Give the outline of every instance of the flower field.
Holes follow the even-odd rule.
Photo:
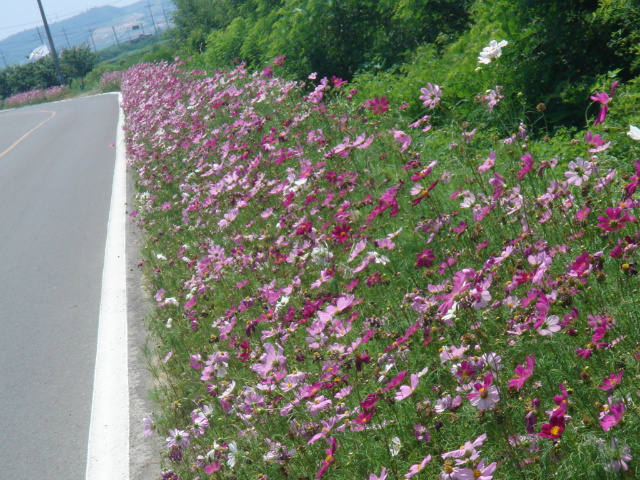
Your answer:
[[[39,103],[55,101],[63,98],[68,92],[68,87],[64,86],[56,86],[45,89],[38,89],[13,95],[5,100],[2,105],[5,108],[12,108]]]
[[[260,73],[250,73],[242,67],[210,74],[164,63],[137,65],[122,75],[123,106],[127,120],[127,152],[138,191],[133,217],[145,233],[141,264],[157,306],[148,324],[158,343],[159,411],[144,420],[144,434],[166,437],[163,479],[366,479],[438,478],[442,480],[636,477],[640,446],[638,412],[640,341],[638,334],[637,189],[640,184],[640,162],[635,155],[637,130],[614,126],[616,100],[628,94],[625,86],[610,85],[592,98],[600,112],[589,130],[569,138],[531,138],[527,126],[518,123],[497,129],[453,119],[445,87],[426,82],[414,94],[425,110],[420,118],[403,118],[404,105],[395,105],[382,96],[364,99],[342,79],[310,79],[307,86],[277,77],[282,57]],[[495,87],[475,99],[487,114],[499,109],[509,86]],[[497,58],[506,42],[494,43],[479,57],[485,66]]]

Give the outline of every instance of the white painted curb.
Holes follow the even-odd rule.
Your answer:
[[[124,136],[124,114],[120,107],[116,143],[116,157],[106,242],[99,321],[95,372],[87,458],[86,480],[129,480],[129,404],[127,314],[125,238],[126,216],[126,170]]]

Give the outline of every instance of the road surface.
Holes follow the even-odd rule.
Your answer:
[[[0,113],[0,429],[6,438],[0,451],[1,478],[59,480],[84,479],[87,469],[87,450],[91,413],[103,270],[116,152],[115,143],[119,112],[117,95],[99,95],[50,104],[43,104]],[[145,340],[142,331],[137,325],[129,340],[129,349],[136,372],[131,387],[134,397],[145,398],[148,381],[137,365],[140,342]],[[146,464],[144,468],[134,468],[130,478],[153,478],[154,462],[137,456],[135,462]],[[130,258],[126,273],[131,282],[140,282],[134,271],[135,258]],[[139,418],[134,418],[131,439],[139,438]],[[144,299],[137,284],[132,296],[136,303]],[[143,407],[132,401],[131,416],[139,415]],[[134,309],[137,323],[144,309],[138,306]]]

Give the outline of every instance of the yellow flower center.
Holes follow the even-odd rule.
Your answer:
[[[560,431],[560,427],[558,426],[553,426],[551,430],[551,434],[554,436],[558,436]]]

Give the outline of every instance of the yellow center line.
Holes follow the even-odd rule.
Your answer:
[[[47,118],[27,132],[6,149],[0,153],[0,158],[1,158],[12,150],[24,140],[32,133],[40,127],[50,120],[56,115],[56,111],[35,111],[31,112],[23,112],[11,113],[3,115],[0,115],[0,117],[17,115],[21,113],[48,113],[52,115]]]

